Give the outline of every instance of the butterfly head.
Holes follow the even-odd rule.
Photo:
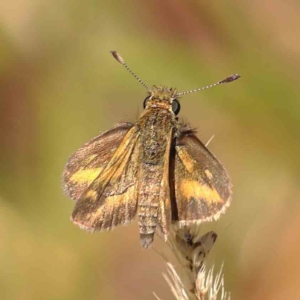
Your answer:
[[[143,105],[145,110],[146,109],[151,108],[166,109],[172,112],[176,115],[179,113],[180,109],[180,105],[177,99],[176,98],[177,93],[176,89],[162,86],[153,86],[153,87],[149,93],[149,96],[146,97]]]

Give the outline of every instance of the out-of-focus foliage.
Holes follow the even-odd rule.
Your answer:
[[[174,86],[183,91],[212,83],[236,72],[243,76],[238,82],[183,97],[181,116],[198,130],[199,137],[205,142],[213,135],[209,148],[223,163],[231,175],[234,186],[234,200],[227,214],[214,224],[206,224],[205,228],[216,231],[219,236],[210,260],[218,265],[224,260],[225,288],[232,291],[232,299],[299,299],[300,254],[300,206],[299,202],[300,170],[299,149],[300,110],[299,87],[300,50],[299,27],[300,2],[294,1],[239,1],[235,0],[197,1],[151,1],[3,0],[0,6],[0,141],[1,175],[0,188],[0,299],[153,299],[152,290],[163,299],[172,299],[171,293],[160,273],[165,270],[161,259],[154,250],[143,251],[139,243],[136,223],[110,232],[92,235],[80,230],[68,220],[74,203],[62,194],[61,175],[66,159],[83,143],[122,120],[133,121],[138,117],[146,92],[109,54],[109,50],[118,50],[132,68],[148,85],[159,84]],[[156,239],[155,247],[160,250],[166,246]]]

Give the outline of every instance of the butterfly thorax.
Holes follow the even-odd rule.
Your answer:
[[[173,134],[176,127],[176,121],[174,113],[167,106],[164,102],[156,98],[148,101],[147,106],[144,112],[141,116],[137,124],[139,128],[140,134],[141,155],[142,155],[141,159],[144,163],[153,164],[159,164],[163,162],[165,152],[168,141],[170,134],[174,135]],[[162,106],[165,104],[165,107]]]
[[[138,124],[140,131],[140,139],[142,151],[142,155],[141,160],[146,163],[151,164],[158,164],[163,162],[165,152],[169,136],[175,128],[176,122],[175,116],[172,110],[172,102],[176,95],[177,91],[173,88],[154,86],[147,100],[145,109],[138,122]]]

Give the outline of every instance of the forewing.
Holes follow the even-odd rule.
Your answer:
[[[87,188],[99,175],[107,165],[111,159],[114,153],[120,145],[126,134],[133,126],[133,124],[127,123],[121,123],[114,128],[101,134],[85,144],[72,155],[66,165],[63,174],[63,180],[64,190],[67,195],[74,200],[78,200],[81,195]]]
[[[170,229],[170,225],[172,218],[171,196],[170,189],[170,180],[169,182],[170,174],[170,160],[171,150],[173,135],[172,129],[169,134],[166,146],[166,150],[164,155],[163,164],[163,169],[162,180],[160,184],[159,206],[158,211],[158,222],[157,226],[159,230],[158,232],[161,234],[165,241],[166,241]]]
[[[224,212],[229,205],[232,192],[232,186],[228,175],[225,169],[222,165],[209,151],[194,134],[190,133],[182,133],[177,142],[174,160],[175,170],[174,168],[175,188],[175,198],[177,207],[177,211],[172,218],[178,220],[180,225],[185,225],[189,222],[195,222],[199,223],[219,218],[220,214]]]
[[[93,231],[96,230],[110,229],[120,224],[125,224],[132,220],[136,214],[137,204],[138,157],[139,153],[136,144],[139,134],[134,126],[128,132],[108,163],[101,172],[81,195],[76,203],[71,219],[76,224],[82,228]]]

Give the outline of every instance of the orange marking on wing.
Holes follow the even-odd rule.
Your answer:
[[[111,218],[113,218],[114,210],[115,208],[119,208],[121,212],[125,215],[129,210],[132,211],[136,205],[137,203],[136,199],[133,196],[137,187],[134,185],[130,187],[124,193],[120,194],[113,195],[106,198],[103,204],[95,211],[90,214],[90,217],[92,221],[99,219],[102,219],[104,215],[110,215]]]
[[[192,173],[194,169],[194,165],[195,163],[191,158],[191,157],[187,152],[186,150],[180,147],[177,147],[177,151],[178,155],[185,167],[189,173]]]
[[[98,193],[94,190],[88,190],[84,196],[88,198],[94,200],[92,201],[96,201],[98,197]]]
[[[97,177],[100,173],[102,169],[103,168],[93,168],[91,169],[83,169],[79,170],[71,176],[70,181],[73,182],[81,184],[85,184],[90,185]]]
[[[201,199],[205,200],[211,204],[212,203],[222,203],[224,202],[221,198],[217,191],[214,189],[212,189],[208,186],[204,185],[202,185],[198,182],[194,180],[183,180],[180,185],[180,189],[186,199],[190,199],[192,198],[197,199]]]
[[[213,176],[211,172],[207,169],[206,168],[205,173],[210,180],[214,177]]]

